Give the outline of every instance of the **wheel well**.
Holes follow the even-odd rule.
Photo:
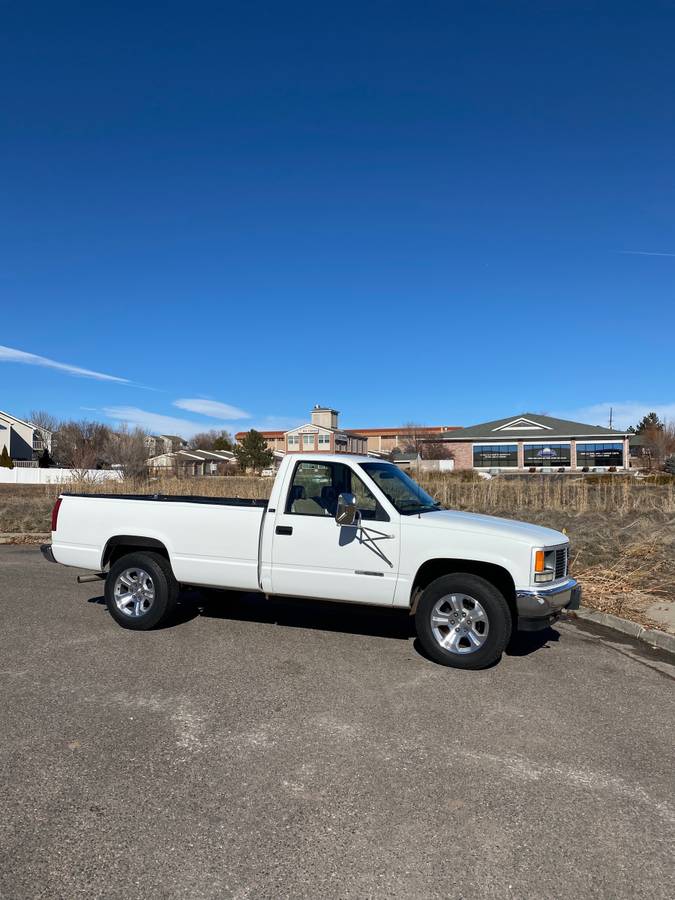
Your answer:
[[[169,554],[164,544],[156,539],[144,537],[124,535],[120,535],[112,538],[108,541],[104,550],[102,561],[102,569],[107,565],[112,565],[123,556],[140,549],[151,549],[169,560]]]
[[[414,612],[419,598],[426,587],[437,578],[446,575],[460,572],[480,576],[495,586],[505,597],[513,615],[516,616],[515,593],[515,585],[512,577],[508,570],[498,565],[474,560],[446,558],[428,560],[422,565],[416,574],[411,591],[411,611]]]

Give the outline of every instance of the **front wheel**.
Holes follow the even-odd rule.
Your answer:
[[[150,552],[135,552],[123,556],[112,565],[106,579],[105,588],[105,596],[108,610],[117,623],[126,628],[136,630],[147,630],[153,628],[170,616],[174,609],[178,595],[178,585],[173,575],[170,564],[166,558],[159,554]]]
[[[512,619],[506,599],[496,587],[481,577],[469,574],[458,573],[440,577],[429,584],[422,594],[415,615],[416,632],[426,653],[437,662],[447,666],[466,669],[482,669],[499,660],[511,635]]]

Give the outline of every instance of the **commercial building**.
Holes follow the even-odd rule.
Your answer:
[[[585,424],[532,413],[522,414],[455,430],[444,436],[443,440],[452,452],[456,469],[474,469],[486,471],[601,471],[626,469],[630,466],[629,444],[630,434],[600,426]]]
[[[271,450],[283,453],[344,453],[367,454],[367,439],[357,433],[339,428],[338,422],[339,412],[333,409],[316,405],[311,411],[311,421],[287,431],[269,431],[261,432]],[[239,432],[234,437],[239,443],[247,432]]]
[[[269,448],[280,453],[295,452],[305,453],[320,452],[342,452],[377,455],[386,455],[397,451],[402,453],[413,445],[416,449],[423,443],[434,443],[441,440],[447,433],[453,430],[453,426],[401,426],[394,428],[372,428],[343,430],[338,427],[339,412],[331,408],[316,406],[312,409],[310,422],[287,431],[267,431],[261,432]],[[235,435],[237,442],[241,440],[247,432],[240,432]]]

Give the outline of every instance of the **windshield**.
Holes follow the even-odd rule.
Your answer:
[[[405,515],[425,512],[437,509],[441,506],[403,471],[391,463],[379,462],[360,463],[362,469],[370,476],[398,512]]]

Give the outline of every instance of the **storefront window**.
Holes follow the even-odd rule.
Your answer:
[[[516,468],[518,464],[517,455],[518,457],[517,445],[513,444],[487,444],[485,445],[475,445],[473,449],[473,466],[479,468]]]
[[[571,464],[571,449],[570,444],[524,444],[524,467],[569,467]]]
[[[624,463],[623,456],[623,444],[619,442],[609,442],[605,443],[577,443],[577,467],[623,467]]]

